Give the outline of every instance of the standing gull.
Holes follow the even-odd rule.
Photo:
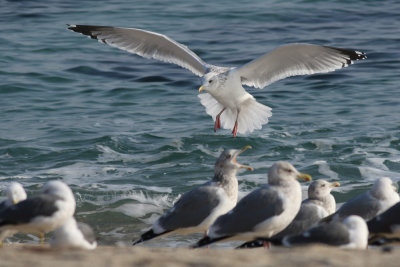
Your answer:
[[[66,184],[60,181],[50,181],[43,186],[40,195],[22,201],[15,205],[13,205],[0,212],[0,230],[13,230],[30,233],[34,232],[39,233],[44,233],[52,231],[65,223],[74,214],[76,203],[72,191]]]
[[[330,183],[322,179],[312,181],[308,189],[308,198],[303,201],[299,211],[291,223],[282,231],[268,239],[263,238],[259,238],[256,240],[242,244],[239,248],[251,248],[265,246],[266,242],[272,241],[275,242],[282,239],[286,236],[298,235],[319,222],[323,218],[335,212],[336,208],[336,202],[332,194],[330,193],[333,188],[341,185],[337,182]]]
[[[293,219],[299,210],[301,203],[301,187],[297,179],[312,180],[309,175],[299,173],[289,162],[278,162],[271,167],[268,173],[268,184],[260,188],[253,191],[240,200],[236,206],[228,213],[219,217],[210,228],[206,237],[200,240],[194,247],[201,247],[218,241],[239,240],[249,241],[261,236],[270,237],[284,229]]]
[[[358,249],[366,249],[368,244],[368,228],[365,221],[360,216],[352,215],[343,220],[343,222],[339,221],[332,221],[328,223],[323,223],[311,228],[303,233],[298,235],[285,237],[282,241],[282,244],[287,247],[319,243],[335,246],[339,246],[343,248]]]
[[[213,179],[206,183],[184,194],[171,209],[165,213],[155,222],[150,230],[140,236],[142,237],[132,244],[135,245],[144,241],[152,239],[158,236],[173,232],[186,233],[190,233],[201,232],[205,233],[218,216],[226,213],[236,205],[238,194],[238,182],[236,176],[237,171],[241,168],[252,170],[253,168],[237,163],[237,156],[251,146],[246,146],[240,150],[225,150],[219,157],[215,164],[215,170]]]
[[[199,91],[206,91],[207,93],[199,95],[201,104],[205,106],[207,113],[215,120],[214,131],[220,128],[231,129],[234,136],[259,129],[268,122],[268,118],[272,115],[271,108],[257,102],[255,98],[244,89],[243,85],[250,86],[261,89],[274,82],[292,76],[330,72],[348,66],[354,60],[358,60],[366,58],[365,54],[357,51],[340,48],[307,44],[291,44],[279,47],[274,50],[239,67],[221,67],[208,64],[187,47],[164,35],[135,28],[119,28],[107,26],[68,25],[68,29],[88,36],[109,45],[146,58],[150,58],[176,64],[191,71],[196,75],[202,77],[203,81]]]
[[[27,195],[23,187],[20,183],[14,182],[12,182],[7,189],[7,199],[0,203],[0,212],[11,206],[16,204],[26,199]],[[17,232],[14,230],[0,230],[0,247],[3,247],[3,240],[10,236],[14,235]]]
[[[351,199],[345,203],[333,214],[323,219],[324,221],[335,220],[342,220],[350,215],[357,215],[361,217],[367,221],[378,215],[383,212],[396,203],[400,200],[399,196],[397,192],[397,184],[393,182],[390,178],[384,177],[377,180],[376,181],[371,189]]]
[[[97,248],[97,243],[96,238],[92,229],[89,225],[82,223],[77,223],[73,216],[65,222],[65,224],[58,228],[53,232],[53,236],[50,242],[51,247],[56,248],[67,248],[84,249],[91,250]]]
[[[385,211],[367,222],[370,234],[369,243],[372,244],[378,244],[380,245],[385,243],[388,241],[400,241],[400,202],[397,203]]]

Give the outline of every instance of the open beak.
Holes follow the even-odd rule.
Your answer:
[[[340,185],[340,183],[338,182],[333,182],[332,184],[331,182],[331,187],[334,188],[335,187],[339,187]]]
[[[199,93],[203,91],[205,88],[204,86],[200,86],[198,90],[199,92]]]
[[[300,173],[295,177],[298,179],[300,179],[306,181],[311,181],[312,179],[310,175],[302,173]]]
[[[233,155],[233,157],[232,161],[235,163],[240,165],[240,168],[244,168],[250,171],[254,170],[251,166],[243,165],[237,162],[237,156],[241,154],[243,152],[248,149],[251,149],[252,147],[248,145],[244,147]],[[199,92],[201,88],[202,87],[200,87]]]

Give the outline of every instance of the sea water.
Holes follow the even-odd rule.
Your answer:
[[[339,204],[369,188],[376,179],[385,176],[400,181],[400,24],[400,1],[319,1],[315,0],[269,1],[177,1],[52,1],[0,1],[0,191],[3,198],[5,189],[13,180],[22,183],[30,196],[37,194],[43,184],[50,180],[61,179],[71,187],[77,200],[76,219],[92,225],[102,245],[128,245],[145,230],[185,192],[211,178],[215,161],[223,149],[253,146],[238,158],[239,162],[253,166],[255,171],[242,171],[238,174],[240,197],[267,182],[267,170],[275,161],[284,160],[317,179],[340,182],[342,186],[333,191]],[[88,24],[139,28],[162,33],[188,46],[207,63],[222,66],[239,66],[279,46],[290,43],[309,43],[354,49],[367,53],[367,59],[333,73],[287,78],[262,89],[246,88],[261,103],[271,107],[273,114],[269,123],[259,130],[233,138],[230,130],[213,131],[214,124],[197,97],[201,80],[190,72],[177,66],[139,57],[94,41],[68,30],[66,24]],[[147,243],[148,246],[188,246],[202,235],[175,235]],[[37,243],[37,236],[20,234],[9,240],[15,242]]]

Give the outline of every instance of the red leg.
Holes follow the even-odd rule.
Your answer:
[[[263,241],[263,245],[264,249],[270,249],[271,244],[269,244],[271,243],[267,241]]]
[[[239,110],[238,110],[236,118],[234,127],[232,131],[233,137],[236,137],[237,135],[238,126],[238,122]]]
[[[214,128],[214,131],[215,133],[217,129],[221,128],[220,118],[221,114],[225,111],[226,108],[223,108],[221,111],[216,117]]]

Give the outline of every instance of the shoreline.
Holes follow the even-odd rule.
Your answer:
[[[228,249],[206,249],[170,248],[124,247],[101,246],[92,251],[80,250],[59,250],[51,249],[46,245],[37,245],[5,244],[4,248],[0,249],[0,266],[32,266],[36,265],[64,267],[89,265],[96,266],[242,266],[246,265],[257,266],[373,266],[381,265],[385,266],[398,266],[400,259],[400,246],[390,246],[391,249],[373,248],[366,250],[348,250],[320,245],[316,245],[293,248],[286,248],[276,247],[268,250],[263,248],[238,250]]]

